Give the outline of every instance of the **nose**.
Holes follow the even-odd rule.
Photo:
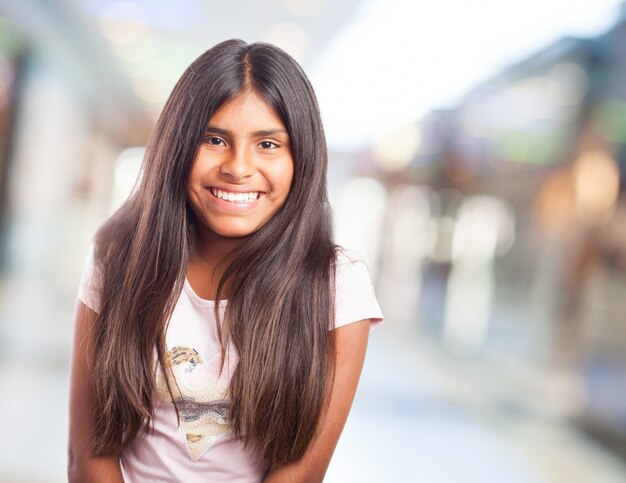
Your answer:
[[[237,180],[244,179],[252,175],[254,168],[254,163],[250,153],[247,153],[245,149],[241,148],[233,149],[223,160],[220,166],[220,173],[232,180]]]

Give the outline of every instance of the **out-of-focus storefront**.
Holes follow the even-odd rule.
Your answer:
[[[87,246],[97,226],[108,215],[117,156],[126,147],[144,145],[150,129],[150,117],[105,49],[65,2],[56,2],[52,5],[27,0],[22,2],[0,2],[0,379],[7,396],[0,403],[2,432],[6,440],[0,456],[0,481],[61,481],[66,458],[67,372],[71,343],[71,331],[76,289]],[[46,450],[33,465],[30,448],[34,434],[46,438]]]
[[[388,195],[380,260],[379,290],[386,311],[403,324],[397,330],[431,340],[448,353],[468,360],[487,357],[493,369],[518,378],[521,400],[531,395],[538,410],[571,420],[623,452],[626,438],[626,312],[623,301],[626,290],[626,199],[623,180],[626,174],[626,16],[607,33],[595,39],[565,38],[506,70],[467,94],[455,109],[435,112],[382,143],[400,150],[397,154],[384,147],[382,155],[374,144],[369,166],[379,176]]]
[[[0,164],[0,219],[6,220],[8,208],[8,192],[12,154],[17,101],[20,96],[19,89],[24,68],[24,59],[26,55],[26,48],[23,42],[6,18],[1,18],[0,23]],[[4,229],[0,242],[2,251],[6,246],[6,237]]]
[[[14,314],[4,314],[0,336],[1,358],[20,362],[26,357],[20,347],[31,347],[25,363],[32,364],[58,358],[65,364],[69,347],[66,331],[46,322],[61,319],[54,314],[70,314],[77,276],[80,272],[84,250],[97,225],[108,214],[115,159],[124,148],[145,143],[151,124],[142,104],[128,84],[105,47],[72,13],[72,9],[58,4],[50,10],[27,1],[4,3],[0,26],[0,201],[1,261],[5,283],[3,310],[20,310]],[[28,302],[32,294],[43,294],[46,298],[35,304]],[[68,328],[72,320],[64,316]]]

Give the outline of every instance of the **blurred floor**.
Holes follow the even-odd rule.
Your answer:
[[[423,343],[393,336],[391,320],[372,333],[368,355],[356,401],[327,476],[326,482],[343,482],[508,483],[616,483],[626,481],[626,468],[619,460],[571,427],[537,412],[529,398],[517,393],[524,391],[514,383],[504,384],[478,363],[450,359]],[[55,351],[69,350],[71,335],[68,330],[71,311],[39,307],[38,313],[55,313],[54,318],[29,317],[34,308],[20,309],[9,300],[20,300],[16,293],[28,284],[12,285],[9,299],[6,285],[0,332],[3,349],[0,365],[0,380],[3,396],[0,400],[0,482],[29,482],[48,483],[65,481],[69,354],[53,356],[47,364],[44,359],[5,349],[12,346],[12,339],[42,330],[43,326],[55,327]],[[11,321],[21,321],[18,333]]]
[[[517,393],[522,389],[513,384],[507,385],[494,376],[494,368],[482,368],[481,363],[451,360],[433,348],[419,343],[390,337],[381,330],[372,334],[362,382],[351,415],[328,472],[326,481],[332,483],[351,481],[366,482],[485,483],[626,483],[626,466],[615,456],[566,423],[548,418],[537,412],[532,400]]]

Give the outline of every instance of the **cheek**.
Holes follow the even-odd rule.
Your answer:
[[[282,191],[284,197],[286,198],[290,192],[291,190],[292,181],[292,177],[290,175],[290,177],[283,179],[281,183],[281,193]]]
[[[277,186],[280,186],[280,191],[283,197],[286,198],[291,190],[292,185],[293,181],[293,164],[289,163],[282,167],[277,174],[276,178],[277,182]]]
[[[187,204],[196,214],[201,207],[201,202],[203,189],[202,184],[198,175],[192,171],[189,176],[187,181],[186,192],[186,198]]]
[[[203,163],[197,158],[196,158],[188,175],[188,186],[191,187],[199,182],[203,171],[202,166]]]
[[[186,201],[187,207],[196,217],[200,218],[202,215],[202,207],[201,207],[197,196],[192,191],[188,190],[187,192]]]

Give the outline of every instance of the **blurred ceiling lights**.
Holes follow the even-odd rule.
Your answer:
[[[614,20],[617,0],[600,0],[576,3],[576,8],[567,8],[569,0],[514,2],[505,6],[497,0],[490,0],[478,7],[456,1],[423,4],[398,0],[347,0],[331,4],[329,0],[239,0],[216,5],[200,0],[173,2],[142,0],[72,0],[86,13],[96,18],[104,35],[131,78],[137,93],[156,113],[185,67],[206,48],[226,38],[238,37],[250,41],[263,40],[275,43],[296,57],[309,72],[318,95],[330,147],[352,148],[369,144],[379,130],[386,131],[419,119],[430,109],[447,106],[463,92],[509,63],[565,34],[600,33]],[[519,101],[533,99],[543,106],[540,115],[548,118],[558,106],[578,103],[587,87],[585,73],[575,65],[564,65],[514,95]],[[532,29],[511,28],[511,24],[532,25]],[[489,135],[490,129],[476,129]]]
[[[100,27],[102,32],[107,39],[114,44],[126,46],[138,40],[147,34],[148,28],[143,10],[136,3],[129,1],[118,1],[107,5],[100,15]]]
[[[575,187],[577,212],[582,219],[589,224],[600,224],[606,221],[613,213],[618,196],[620,180],[619,169],[613,157],[604,151],[594,150],[582,154],[573,167],[573,172]]]
[[[156,118],[178,77],[199,51],[199,47],[181,39],[169,38],[154,29],[154,25],[149,25],[147,12],[138,2],[128,1],[114,1],[103,4],[97,13],[99,26],[104,37],[109,41],[112,50],[121,63],[137,96],[146,104],[149,113]]]
[[[389,171],[399,171],[406,167],[418,153],[421,142],[421,135],[417,125],[411,124],[399,128],[374,140],[372,147],[372,156],[374,161],[382,168]]]
[[[271,25],[262,37],[264,41],[271,43],[280,47],[291,55],[301,63],[311,51],[311,40],[309,35],[304,28],[294,23],[286,22]]]
[[[266,41],[281,47],[306,66],[306,61],[321,51],[338,27],[347,20],[352,11],[362,0],[349,0],[333,6],[332,17],[325,16],[329,9],[330,0],[275,0],[260,2],[249,0],[232,1],[217,7],[201,0],[186,0],[182,2],[155,2],[147,0],[75,0],[76,4],[86,13],[95,19],[101,32],[126,73],[136,94],[146,105],[149,112],[156,118],[174,85],[186,67],[202,52],[219,41],[229,38],[241,38],[248,41]]]
[[[579,220],[587,226],[598,226],[607,222],[614,214],[619,191],[620,178],[618,165],[612,155],[601,149],[591,149],[582,153],[572,167],[558,169],[550,174],[543,183],[536,200],[535,211],[540,226],[545,232],[557,235],[562,235],[569,232],[573,228],[575,220]]]
[[[588,74],[579,64],[569,62],[559,64],[552,68],[548,75],[529,77],[495,93],[489,98],[468,106],[463,115],[464,128],[472,135],[479,138],[492,137],[499,131],[510,129],[526,129],[544,121],[555,123],[561,120],[565,113],[564,109],[579,104],[584,97],[588,90]]]
[[[419,119],[433,109],[453,108],[467,91],[533,53],[543,49],[565,35],[594,36],[606,31],[617,19],[620,0],[574,0],[575,8],[570,0],[533,0],[506,2],[487,0],[478,3],[449,0],[438,2],[409,2],[402,0],[369,0],[352,24],[346,26],[334,39],[333,48],[327,51],[314,71],[314,77],[329,137],[329,144],[345,148],[368,144],[380,129],[386,130]],[[559,102],[574,103],[586,89],[585,81],[575,79],[581,70],[574,68],[548,73],[549,81],[542,81],[543,86],[528,86],[514,95],[520,100],[529,96],[541,98],[543,94],[529,92],[529,88],[542,91],[550,84],[559,84],[566,79],[567,86],[559,95]],[[550,115],[551,105],[541,115]]]
[[[329,3],[329,0],[279,0],[286,10],[296,16],[307,17],[319,15],[325,10]]]

